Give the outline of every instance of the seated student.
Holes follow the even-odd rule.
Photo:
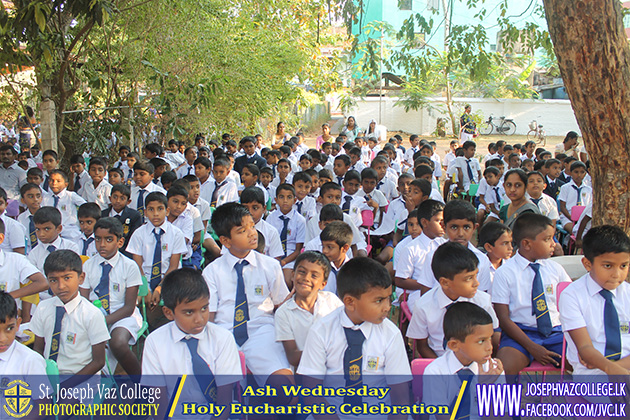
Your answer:
[[[319,214],[319,225],[320,231],[324,230],[327,225],[334,221],[344,221],[344,214],[340,208],[336,205],[331,203],[323,206]],[[320,236],[313,237],[304,247],[304,251],[315,251],[322,252],[323,248],[322,242],[320,237],[322,232],[320,232]],[[346,253],[348,259],[353,258],[352,247]]]
[[[172,138],[168,143],[168,148],[165,152],[165,159],[168,161],[171,168],[176,168],[180,165],[186,161],[183,155],[179,153],[178,148],[178,142]]]
[[[40,272],[44,273],[44,262],[49,254],[53,251],[63,249],[73,251],[79,255],[80,250],[75,242],[61,237],[60,234],[63,228],[62,223],[62,217],[60,211],[53,207],[47,206],[41,208],[34,214],[33,218],[38,244],[29,253],[27,258]],[[47,292],[40,293],[40,299],[48,299],[51,295],[50,290]]]
[[[180,229],[184,236],[187,250],[182,256],[182,260],[186,260],[192,257],[192,247],[195,231],[193,224],[193,215],[186,211],[188,200],[188,190],[180,185],[174,185],[167,191],[167,218],[166,220],[174,226]]]
[[[57,152],[53,150],[47,150],[43,152],[42,163],[44,169],[43,174],[43,185],[41,186],[44,191],[49,192],[50,174],[52,171],[57,169],[59,164]]]
[[[413,210],[416,206],[411,207],[411,203],[408,203],[408,197],[410,184],[414,179],[414,175],[407,173],[403,173],[399,176],[397,185],[398,197],[392,200],[388,206],[387,211],[383,217],[383,221],[379,230],[385,229],[397,232],[394,236],[392,245],[397,245],[402,238],[405,229],[404,222],[410,209]],[[384,231],[380,233],[390,233]]]
[[[316,215],[316,202],[314,198],[309,196],[313,182],[312,177],[305,172],[299,172],[294,175],[292,182],[295,189],[296,199],[294,207],[305,219],[307,221]]]
[[[480,203],[477,209],[477,223],[482,226],[487,214],[494,214],[498,220],[499,209],[502,201],[500,175],[499,171],[496,167],[490,166],[483,171],[483,177],[480,182],[477,194]]]
[[[279,259],[284,256],[284,251],[281,244],[280,235],[276,228],[262,218],[265,212],[266,205],[264,201],[264,196],[258,187],[251,187],[245,189],[241,194],[241,204],[245,206],[253,217],[256,229],[262,234],[265,240],[264,254],[273,258]]]
[[[273,374],[291,375],[290,366],[281,344],[275,341],[274,320],[273,312],[286,298],[289,293],[278,261],[256,252],[252,252],[257,246],[257,233],[252,216],[242,204],[229,203],[217,208],[211,221],[212,227],[223,245],[228,251],[208,265],[202,273],[210,289],[210,321],[232,332],[240,350],[244,352],[247,365],[254,375],[263,378],[257,382],[266,382],[268,377]]]
[[[339,207],[341,203],[342,190],[340,186],[334,182],[326,182],[320,189],[320,194],[317,200],[322,207],[328,204],[333,204]],[[353,235],[352,254],[355,256],[367,256],[367,244],[364,237],[353,222],[349,215],[343,214],[343,221],[347,223],[353,230]],[[320,221],[320,217],[313,217],[307,224],[305,239],[306,244],[314,238],[319,236],[321,232]]]
[[[584,256],[582,262],[588,273],[568,286],[563,292],[559,303],[560,315],[563,330],[567,339],[567,358],[573,367],[575,375],[595,375],[603,373],[609,375],[626,375],[630,374],[627,362],[630,351],[629,333],[624,327],[630,318],[630,288],[626,280],[630,263],[630,240],[623,230],[615,226],[605,225],[593,228],[584,236],[583,245]]]
[[[296,200],[294,187],[289,184],[282,184],[277,187],[276,194],[276,201],[277,209],[270,213],[266,221],[279,232],[281,242],[283,249],[283,257],[279,259],[287,284],[289,286],[295,259],[301,251],[305,242],[305,237],[306,221],[293,207]]]
[[[423,164],[421,164],[414,169],[414,175],[418,179],[423,179],[427,181],[431,187],[429,198],[440,202],[444,203],[444,200],[433,175],[431,167]]]
[[[104,179],[107,167],[105,161],[100,158],[91,158],[88,168],[90,179],[83,184],[81,190],[81,196],[88,202],[93,202],[99,205],[101,210],[105,210],[109,203],[109,198],[112,186],[109,182]]]
[[[351,165],[350,169],[358,172],[359,174],[367,166],[361,161],[362,153],[361,149],[358,147],[352,147],[349,152],[348,155],[351,161]]]
[[[562,267],[557,263],[548,259],[553,253],[555,227],[547,217],[527,212],[518,218],[513,229],[514,243],[519,251],[496,271],[492,288],[492,299],[502,332],[501,342],[497,357],[501,359],[508,375],[515,375],[530,364],[534,359],[543,365],[550,364],[559,366],[559,360],[562,349],[562,334],[557,305],[556,287],[559,282],[571,280]]]
[[[177,176],[175,172],[173,171],[165,171],[160,178],[160,184],[164,190],[166,190],[170,189],[171,185],[177,180]]]
[[[184,155],[186,161],[177,168],[175,169],[178,179],[184,176],[189,175],[195,175],[195,168],[194,163],[197,158],[198,149],[193,146],[185,148]]]
[[[2,342],[0,346],[0,374],[3,377],[26,376],[35,376],[46,377],[46,362],[40,354],[32,350],[27,346],[21,344],[15,338],[20,326],[22,320],[18,313],[18,309],[14,298],[6,290],[0,290],[0,329],[2,332]]]
[[[80,255],[91,257],[97,254],[96,245],[95,247],[93,232],[94,234],[94,227],[96,223],[101,217],[102,212],[99,206],[95,203],[85,203],[80,206],[77,212],[81,231],[81,236],[74,241],[80,249]]]
[[[463,159],[457,160],[455,162],[457,166],[458,179],[458,189],[467,192],[471,184],[478,184],[481,177],[481,169],[478,160],[474,157],[476,149],[476,143],[473,141],[466,141],[462,146],[464,152]]]
[[[116,161],[113,166],[114,168],[118,168],[124,171],[125,170],[129,170],[130,168],[128,165],[127,158],[129,154],[131,151],[130,147],[126,145],[122,145],[121,147],[120,145],[118,152],[119,160]]]
[[[548,195],[543,193],[546,187],[545,178],[540,172],[536,171],[527,173],[527,193],[530,200],[539,208],[540,213],[551,219],[554,225],[559,217],[558,210],[558,205],[556,201]]]
[[[320,235],[322,247],[322,253],[329,259],[331,266],[331,270],[324,290],[334,293],[337,293],[337,275],[342,266],[349,260],[347,254],[351,246],[353,237],[352,230],[348,224],[342,221],[333,221],[325,226]]]
[[[147,337],[144,347],[142,361],[143,384],[147,386],[156,386],[157,376],[186,374],[195,376],[194,387],[190,384],[184,389],[185,401],[201,401],[227,405],[231,402],[232,384],[242,378],[242,373],[238,350],[232,335],[225,329],[209,321],[210,315],[208,309],[211,296],[207,285],[199,271],[189,268],[183,268],[174,271],[165,276],[163,283],[164,314],[170,322],[154,331]],[[223,414],[214,418],[227,419],[230,411],[226,409]],[[169,389],[169,396],[176,389]],[[212,379],[216,379],[216,383],[212,384]],[[162,386],[167,386],[165,381]]]
[[[578,161],[577,157],[571,156],[567,156],[562,161],[561,160],[563,169],[558,178],[563,182],[566,184],[570,182],[572,178],[571,174],[570,173],[570,168],[573,162]]]
[[[161,154],[163,152],[163,148],[157,143],[150,143],[146,145],[145,145],[143,149],[144,156],[145,160],[150,161],[151,159],[158,158]]]
[[[142,285],[142,275],[136,263],[118,252],[124,242],[123,231],[123,226],[117,219],[106,217],[99,220],[94,226],[94,235],[97,254],[84,263],[85,280],[80,287],[80,292],[83,297],[92,301],[100,299],[103,309],[107,314],[105,318],[111,337],[109,347],[117,360],[128,375],[140,375],[140,364],[129,347],[136,343],[137,335],[142,325],[142,317],[136,305],[139,285]]]
[[[271,186],[274,176],[270,167],[266,167],[260,170],[260,178],[261,184],[259,185],[267,191],[268,200],[266,204],[266,208],[271,209],[272,204],[275,199],[276,187],[272,185]]]
[[[34,168],[30,168],[27,172],[27,183],[32,183],[37,185],[41,187],[41,186],[43,182],[43,171],[38,167]]]
[[[374,226],[377,227],[382,223],[382,220],[385,209],[389,202],[384,193],[377,189],[379,181],[379,176],[376,170],[372,168],[366,168],[361,173],[361,183],[362,189],[356,193],[358,203],[357,204],[358,212],[365,210],[372,210],[374,217]]]
[[[105,366],[106,344],[110,337],[102,312],[90,302],[79,294],[79,285],[84,281],[85,275],[82,270],[82,261],[78,254],[70,250],[57,250],[47,257],[44,264],[44,271],[54,297],[40,302],[35,311],[29,327],[35,336],[33,349],[45,357],[57,363],[61,375],[93,376]],[[86,380],[82,378],[78,381]]]
[[[478,256],[479,264],[478,266],[479,270],[478,279],[480,284],[478,290],[487,291],[491,290],[490,264],[484,254],[471,244],[471,240],[477,227],[475,209],[469,202],[461,200],[451,200],[445,205],[443,214],[445,230],[448,241],[457,242],[467,247]],[[423,294],[432,288],[438,285],[437,280],[427,266],[428,262],[432,260],[434,249],[427,257],[425,261],[425,269],[420,271],[420,277],[418,281],[421,285],[421,290]]]
[[[70,189],[79,195],[83,196],[83,189],[86,184],[91,182],[90,176],[85,169],[85,161],[82,155],[76,154],[71,156],[70,161],[70,169],[72,176],[71,184],[69,186]]]
[[[234,202],[238,201],[238,187],[236,183],[230,182],[227,178],[230,172],[231,165],[229,159],[221,157],[215,160],[212,172],[214,179],[214,185],[210,194],[210,206],[216,208],[227,202]]]
[[[479,418],[475,384],[482,383],[505,382],[502,360],[492,358],[493,318],[481,307],[471,302],[456,302],[445,311],[443,329],[448,348],[452,351],[447,351],[428,365],[423,374],[424,391],[423,402],[454,407],[456,400],[461,398],[457,413],[434,416],[439,420],[448,419],[450,414],[458,419],[467,418]],[[464,379],[468,381],[466,388],[461,392]]]
[[[556,159],[549,159],[544,162],[544,167],[546,179],[546,186],[544,190],[544,193],[549,196],[553,199],[556,200],[560,191],[560,189],[565,183],[558,178],[561,172],[562,168],[562,164],[560,160]]]
[[[33,221],[33,214],[41,207],[42,199],[42,190],[37,184],[27,183],[20,188],[21,202],[26,206],[26,210],[18,216],[17,221],[23,225],[26,236],[26,255],[38,244],[35,227]]]
[[[14,299],[22,299],[20,305],[23,319],[26,323],[30,320],[32,299],[27,297],[43,291],[47,289],[47,284],[45,278],[38,270],[24,255],[13,252],[5,252],[0,246],[0,290],[11,294]],[[5,239],[5,223],[0,218],[0,245]]]
[[[331,171],[327,169],[323,169],[318,172],[318,174],[320,181],[320,186],[328,182],[332,182],[333,176]]]
[[[153,179],[152,182],[157,185],[163,187],[161,180],[162,175],[169,169],[167,162],[163,158],[155,157],[149,160],[149,161],[154,167]]]
[[[193,175],[182,178],[187,182],[190,187],[188,198],[188,202],[198,210],[203,224],[204,229],[206,228],[211,216],[210,204],[205,200],[201,197],[200,182],[198,178]]]
[[[147,222],[135,231],[131,237],[127,249],[147,279],[150,290],[147,299],[154,317],[160,316],[156,309],[160,300],[161,289],[160,284],[164,275],[180,267],[180,259],[187,251],[184,235],[181,230],[167,221],[167,197],[158,191],[147,195],[145,202]],[[155,317],[152,321],[156,321]]]
[[[504,185],[506,196],[509,202],[503,205],[499,210],[498,219],[508,227],[513,228],[514,223],[520,215],[527,213],[533,213],[540,214],[540,209],[533,202],[529,200],[526,193],[527,183],[527,175],[522,169],[512,169],[505,174],[505,180]],[[494,214],[488,215],[488,221],[497,220]]]
[[[387,318],[391,305],[392,283],[386,269],[376,261],[366,258],[354,258],[342,267],[338,274],[337,293],[344,305],[314,323],[308,334],[297,373],[304,376],[303,381],[304,385],[311,388],[323,381],[326,385],[349,386],[365,384],[371,387],[387,386],[391,388],[390,396],[378,401],[388,405],[408,404],[408,382],[411,378],[409,365],[403,338],[397,326]],[[321,398],[306,398],[307,404],[316,403],[327,403],[331,405],[339,405],[343,399],[333,397],[325,401]],[[345,398],[345,403],[356,404],[367,401]]]
[[[256,187],[260,189],[264,193],[265,197],[265,202],[269,200],[268,194],[266,189],[260,185],[260,171],[256,165],[252,164],[246,164],[241,173],[241,179],[242,185],[239,184],[238,189],[238,193],[240,196],[241,191],[246,188],[251,187]]]
[[[305,171],[312,168],[313,166],[313,160],[312,158],[309,154],[305,153],[300,156],[298,163],[299,168],[300,166],[300,171]]]
[[[101,217],[113,217],[119,220],[123,226],[124,243],[119,251],[131,259],[131,254],[127,253],[126,249],[130,239],[133,234],[143,223],[141,214],[129,207],[131,193],[129,187],[123,184],[116,184],[112,187],[109,199],[111,204],[107,209],[102,211]]]
[[[119,184],[126,184],[125,178],[124,174],[122,170],[117,168],[111,168],[107,171],[108,177],[108,182],[113,186]]]
[[[209,158],[200,157],[195,160],[194,164],[195,168],[195,176],[199,179],[200,187],[200,196],[209,203],[212,198],[212,194],[215,185],[214,180],[211,176],[212,170],[212,163]]]
[[[397,190],[396,183],[391,180],[386,178],[387,172],[389,165],[388,159],[382,156],[377,156],[371,163],[370,167],[376,171],[378,178],[376,186],[376,189],[383,193],[388,202],[390,202],[397,197]]]
[[[145,221],[147,220],[145,212],[146,208],[146,197],[153,192],[159,192],[166,195],[166,191],[161,187],[152,182],[153,178],[154,169],[153,165],[147,162],[138,162],[134,164],[133,171],[133,180],[135,185],[131,187],[131,193],[129,207],[134,210],[138,211]]]
[[[284,303],[278,309],[275,313],[275,340],[282,343],[288,360],[296,369],[299,364],[309,330],[315,322],[343,305],[340,299],[332,292],[324,290],[327,283],[331,269],[328,259],[318,252],[312,251],[305,251],[296,258],[294,279],[295,283],[295,293]]]
[[[142,161],[139,154],[135,152],[130,152],[127,157],[127,164],[129,168],[125,174],[125,182],[131,187],[133,182],[135,182],[134,178],[134,168],[135,164]]]
[[[492,317],[493,328],[498,328],[499,324],[492,306],[490,295],[478,289],[479,285],[477,278],[479,260],[475,254],[468,248],[456,242],[447,242],[437,248],[433,256],[431,267],[435,277],[439,279],[439,286],[435,287],[420,297],[414,304],[413,314],[407,332],[407,337],[415,339],[421,358],[435,358],[441,356],[447,349],[443,326],[443,318],[449,306],[456,302],[471,302],[481,307],[489,313]],[[499,333],[495,333],[495,340],[498,344]]]
[[[354,170],[349,170],[344,177],[343,186],[343,190],[341,200],[342,205],[341,206],[343,213],[350,215],[350,216],[357,227],[360,227],[362,223],[361,213],[360,209],[366,207],[364,198],[357,195],[360,190],[361,184],[361,174]]]
[[[574,161],[571,165],[571,178],[568,183],[562,186],[559,193],[558,200],[560,211],[560,222],[567,232],[571,232],[573,228],[573,223],[571,220],[571,209],[575,206],[585,206],[592,203],[592,188],[582,182],[587,173],[585,163],[578,161]]]
[[[7,207],[8,199],[6,191],[2,188],[0,188],[0,220],[4,223],[5,229],[4,236],[4,240],[0,245],[0,249],[9,252],[15,252],[24,255],[25,253],[25,230],[21,223],[6,215],[5,211]]]
[[[51,206],[56,208],[60,211],[62,216],[63,232],[62,236],[68,239],[75,240],[81,235],[77,215],[77,210],[79,206],[85,203],[85,200],[75,192],[67,190],[68,182],[68,176],[64,171],[55,169],[51,171],[49,176],[50,182],[49,188],[50,194],[44,195],[42,202],[43,206]]]
[[[350,159],[347,155],[337,155],[334,159],[333,170],[335,177],[335,182],[342,187],[344,178],[346,173],[350,168],[351,164]]]
[[[507,260],[512,257],[513,251],[513,241],[512,232],[510,228],[503,224],[498,222],[488,222],[479,230],[478,243],[478,247],[486,251],[486,257],[489,261],[490,265],[490,281],[493,283],[496,270]]]

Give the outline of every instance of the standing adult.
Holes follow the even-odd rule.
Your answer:
[[[387,131],[386,127],[377,124],[377,122],[375,119],[371,119],[369,123],[368,128],[365,134],[366,139],[372,138],[376,138],[378,143],[383,140],[385,135]]]
[[[271,140],[271,147],[274,149],[279,149],[286,141],[290,139],[290,135],[285,132],[285,125],[282,121],[277,124],[277,132],[272,135]]]
[[[330,133],[330,126],[328,123],[324,123],[323,125],[322,123],[322,135],[318,136],[316,139],[316,148],[317,150],[321,150],[322,145],[326,142],[330,142],[332,143],[334,139],[332,135]],[[350,141],[350,139],[347,140]]]
[[[6,191],[8,199],[15,200],[20,200],[20,187],[26,183],[26,171],[19,167],[15,160],[17,153],[15,149],[8,143],[0,145],[0,186]]]
[[[460,135],[460,143],[462,144],[466,141],[474,141],[474,136],[476,128],[476,124],[471,114],[472,109],[470,104],[466,104],[465,107],[464,112],[460,118],[460,124],[461,128]]]
[[[349,116],[347,119],[346,124],[343,128],[340,133],[341,134],[346,136],[348,142],[354,142],[354,140],[359,134],[360,130],[356,123],[355,117]]]
[[[578,139],[579,137],[577,133],[573,131],[569,131],[566,135],[562,143],[555,145],[555,156],[560,154],[564,154],[568,157],[570,156],[579,159],[578,150],[577,152]]]

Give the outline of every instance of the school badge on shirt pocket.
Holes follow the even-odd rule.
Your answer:
[[[366,370],[369,371],[377,371],[379,366],[379,357],[375,356],[368,356],[367,359],[367,366]]]
[[[256,296],[263,296],[263,285],[256,285],[254,289],[254,292]]]

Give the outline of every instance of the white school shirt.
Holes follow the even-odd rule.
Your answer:
[[[195,169],[194,164],[192,165],[185,163],[185,164],[177,169],[176,172],[178,179],[185,177],[183,176],[191,175],[195,175]]]
[[[193,221],[193,233],[199,232],[204,229],[200,211],[193,205],[189,202],[187,202],[187,206],[185,210],[184,210],[182,214],[187,214],[191,216]]]
[[[461,388],[461,381],[458,379],[457,372],[464,368],[470,369],[474,374],[469,385],[470,401],[469,411],[470,415],[469,419],[479,419],[476,386],[479,380],[479,375],[481,370],[487,372],[490,368],[490,361],[487,362],[480,366],[477,362],[472,362],[469,366],[464,366],[457,358],[454,352],[448,351],[436,359],[427,366],[423,374],[423,402],[427,404],[438,405],[444,405],[452,407],[453,401],[457,398]],[[505,383],[505,375],[503,372],[497,379],[495,383]],[[431,420],[435,420],[435,415],[430,415]]]
[[[215,179],[211,176],[210,176],[206,179],[205,183],[204,181],[202,184],[200,180],[200,198],[202,198],[210,204],[215,186]]]
[[[414,147],[407,149],[404,156],[404,160],[410,165],[413,166],[414,161],[413,159],[413,155],[417,152],[419,151],[419,147],[417,146],[415,147]]]
[[[46,362],[42,356],[28,347],[14,340],[5,352],[0,353],[0,377],[27,376],[35,376],[46,377]]]
[[[546,194],[542,193],[540,198],[541,199],[537,204],[541,214],[547,217],[552,220],[556,220],[557,221],[559,217],[558,206],[557,202],[552,198]],[[533,202],[532,198],[527,194],[525,195]]]
[[[240,185],[240,174],[237,172],[233,170],[230,170],[230,171],[226,178],[228,181],[233,182],[236,186]]]
[[[362,170],[367,168],[367,167],[360,159],[356,164],[352,165],[351,164],[350,170],[354,170],[361,174]]]
[[[194,335],[189,335],[180,330],[174,320],[151,333],[147,338],[144,347],[142,361],[142,378],[141,383],[148,386],[167,386],[170,392],[174,392],[174,383],[169,381],[165,376],[178,376],[184,374],[192,375],[194,373],[191,353],[184,338],[194,338],[198,339],[197,353],[207,364],[216,379],[216,384],[220,386],[235,382],[242,378],[242,370],[237,345],[231,333],[212,323],[207,323],[202,332]],[[193,381],[195,386],[186,386],[183,390],[182,401],[206,401],[196,381]]]
[[[462,170],[463,178],[463,185],[465,190],[468,191],[470,184],[479,182],[479,175],[481,168],[479,162],[476,158],[472,158],[468,159],[462,157],[462,159],[456,159],[455,164]],[[467,162],[469,162],[473,174],[473,178],[472,183],[469,176],[467,166],[468,168]]]
[[[341,205],[342,211],[346,201],[346,197],[350,197],[350,206],[347,214],[344,210],[344,213],[349,215],[353,222],[356,227],[360,227],[363,224],[361,212],[363,210],[372,209],[367,207],[364,196],[359,196],[359,191],[354,195],[350,195],[343,191],[341,199]]]
[[[588,205],[587,205],[581,215],[577,222],[574,224],[572,232],[573,235],[577,235],[578,230],[580,225],[585,217],[588,216],[591,220],[588,221],[583,232],[582,237],[590,230],[592,221],[592,203]]]
[[[74,239],[74,241],[79,249],[80,250],[79,255],[86,255],[86,256],[91,258],[93,256],[98,254],[98,252],[95,245],[95,240],[92,240],[90,244],[88,246],[85,254],[83,252],[84,245],[84,241],[90,238],[86,238],[85,234],[81,233],[80,237]],[[93,239],[94,239],[94,234],[93,234],[89,236]]]
[[[388,202],[392,201],[394,198],[398,197],[398,193],[396,184],[390,180],[385,177],[385,178],[377,182],[376,190],[378,190],[383,193]]]
[[[347,254],[342,262],[341,266],[337,267],[334,262],[330,261],[331,269],[327,281],[327,283],[323,289],[325,291],[330,292],[337,295],[337,274],[341,267],[348,261]]]
[[[367,244],[365,240],[364,236],[358,229],[355,225],[350,215],[343,213],[343,221],[351,227],[353,235],[352,245],[356,245],[357,249],[367,251]],[[319,215],[318,215],[307,222],[306,228],[305,243],[309,242],[314,238],[318,238],[322,231],[319,227]]]
[[[209,196],[210,200],[208,201],[212,206],[212,199],[216,186],[219,185],[218,193],[217,195],[216,208],[226,203],[239,201],[238,190],[238,184],[231,182],[227,177],[223,182],[217,184],[215,179],[209,188]]]
[[[80,187],[78,191],[75,192],[81,196],[83,196],[83,191],[85,187],[86,184],[92,184],[92,180],[88,173],[89,172],[84,169],[79,175],[79,181]],[[76,179],[77,174],[75,173],[71,173],[71,177],[73,181],[73,183]],[[74,191],[74,189],[71,190]]]
[[[435,168],[433,173],[434,177],[439,178],[442,176],[442,169],[441,160],[438,154],[434,153],[431,157],[430,159],[434,162],[434,166]]]
[[[85,203],[85,200],[75,192],[64,189],[57,195],[59,197],[57,209],[61,212],[63,229],[61,233],[61,237],[72,239],[79,237],[81,235],[77,213],[79,206]],[[47,195],[42,195],[42,206],[54,206],[54,195],[51,190],[51,194]]]
[[[185,157],[178,152],[174,153],[173,153],[169,151],[165,153],[165,158],[169,163],[171,167],[171,169],[176,168],[183,163],[187,162],[186,161]]]
[[[317,215],[316,206],[316,202],[314,198],[307,195],[304,199],[300,201],[296,199],[296,203],[292,207],[297,211],[298,207],[298,203],[302,203],[301,210],[300,214],[306,219],[304,220],[309,220],[313,217]]]
[[[456,156],[455,155],[452,151],[449,151],[445,156],[442,165],[445,168],[443,169],[448,169],[454,160]]]
[[[124,306],[127,288],[143,285],[142,274],[137,264],[131,259],[118,252],[112,258],[108,260],[99,255],[92,257],[83,264],[83,270],[85,274],[85,281],[80,287],[84,289],[90,290],[90,300],[93,301],[99,298],[95,291],[100,283],[101,277],[103,270],[102,263],[106,262],[112,267],[109,276],[109,299],[110,313],[113,313]],[[135,306],[133,316],[140,313]]]
[[[263,219],[261,218],[255,226],[258,231],[262,234],[265,239],[265,243],[264,254],[273,258],[283,257],[284,253],[281,242],[279,232],[273,226]]]
[[[31,248],[30,244],[29,231],[30,217],[33,216],[28,208],[24,212],[19,214],[17,220],[24,228],[26,250],[26,255],[30,254]]]
[[[19,289],[22,285],[26,285],[30,281],[28,277],[40,272],[24,255],[12,252],[5,252],[0,249],[0,290],[9,293]]]
[[[166,195],[166,190],[150,181],[145,188],[141,188],[137,185],[131,186],[131,202],[128,206],[136,211],[138,208],[137,204],[139,195],[141,189],[145,190],[143,197],[144,204],[146,209],[146,197],[152,192],[160,192]]]
[[[597,369],[588,369],[580,362],[576,346],[568,332],[581,328],[586,328],[595,349],[604,355],[606,346],[606,339],[604,321],[605,300],[599,293],[602,288],[588,273],[570,284],[562,293],[560,300],[560,316],[567,343],[567,358],[574,368],[574,374],[581,375],[602,374],[603,372]],[[621,337],[621,359],[627,357],[630,353],[630,285],[623,281],[617,288],[610,291],[613,295],[613,303],[617,311],[619,321]]]
[[[194,234],[193,223],[193,218],[190,212],[185,210],[172,222],[172,225],[180,229],[184,236],[187,250],[182,256],[183,259],[188,259],[192,254],[192,242]]]
[[[8,252],[13,252],[14,249],[18,248],[25,247],[26,230],[24,228],[22,224],[7,216],[6,213],[1,213],[0,218],[4,223],[5,228],[4,241],[0,245],[0,250],[4,250]]]
[[[110,204],[110,198],[112,186],[108,181],[102,180],[97,187],[94,187],[93,183],[91,180],[81,187],[81,196],[88,202],[93,202],[99,205],[102,210],[106,210]]]
[[[405,223],[403,223],[408,217],[408,212],[405,201],[402,195],[397,198],[391,201],[389,204],[387,211],[383,217],[382,225],[386,225],[386,218],[390,220],[392,227],[395,224],[396,229],[404,231],[405,227]]]
[[[478,290],[473,298],[460,297],[454,301],[445,295],[443,288],[439,286],[432,289],[420,297],[414,304],[413,314],[407,332],[407,337],[414,339],[424,339],[428,338],[429,347],[435,352],[438,357],[446,352],[443,346],[444,335],[443,322],[444,316],[449,305],[456,302],[469,302],[473,303],[487,311],[492,319],[493,328],[499,328],[499,322],[492,305],[491,298],[488,294],[482,291]]]
[[[290,219],[288,225],[286,245],[286,256],[294,252],[298,243],[304,244],[305,240],[306,220],[296,210],[292,209],[288,214],[284,215],[282,213],[279,209],[275,209],[268,217],[266,221],[270,224],[281,234],[284,224],[283,220],[280,219],[280,216],[288,217]]]
[[[558,202],[562,201],[566,203],[566,207],[568,212],[570,213],[573,206],[577,205],[578,198],[577,193],[575,189],[576,185],[572,179],[570,182],[562,186],[559,193],[558,198]],[[592,188],[589,186],[582,183],[581,187],[581,205],[586,206],[592,203]]]
[[[202,223],[211,219],[211,212],[209,203],[206,200],[201,197],[197,198],[197,202],[192,205],[199,211]]]
[[[274,323],[274,306],[282,303],[289,293],[285,282],[280,264],[277,260],[254,251],[250,251],[244,259],[249,263],[243,267],[243,277],[249,312],[249,319],[247,326],[249,336],[262,326]],[[233,327],[237,286],[237,276],[235,264],[242,261],[229,252],[214,260],[204,269],[203,276],[208,284],[210,292],[209,312],[216,312],[214,323],[232,332]]]
[[[374,226],[378,226],[378,221],[381,216],[381,212],[380,208],[388,206],[389,202],[382,191],[375,189],[370,193],[366,194],[362,188],[355,194],[355,196],[358,202],[358,215],[361,222],[359,226],[362,224],[362,218],[360,212],[364,210],[372,210],[372,208],[367,205],[368,196],[372,199],[376,201],[378,208],[375,213],[374,216],[375,223]]]
[[[535,328],[537,327],[536,319],[532,312],[532,288],[535,271],[529,266],[530,262],[517,252],[513,257],[503,263],[501,267],[496,271],[492,288],[492,303],[497,304],[505,304],[509,306],[510,319],[525,326]],[[556,289],[557,283],[565,281],[570,282],[571,280],[562,266],[549,259],[534,261],[540,264],[540,272],[547,305],[553,327],[560,325],[560,318],[557,307]]]
[[[66,312],[63,318],[59,340],[59,351],[57,361],[60,374],[75,374],[92,361],[92,346],[108,341],[110,337],[103,313],[88,300],[84,298],[77,292],[77,296],[64,305],[57,296],[40,302],[33,315],[30,325],[30,329],[37,336],[45,339],[44,357],[49,358],[51,347],[51,341],[55,323],[57,306],[65,306]]]
[[[423,231],[418,237],[414,239],[404,248],[400,250],[398,264],[394,267],[396,276],[404,279],[412,278],[420,282],[423,272],[427,270],[431,270],[430,266],[434,250],[447,241],[441,237],[430,239]],[[426,257],[430,254],[430,258]]]
[[[313,238],[308,242],[304,245],[304,251],[315,251],[322,252],[323,247],[320,236],[316,236],[318,237]],[[348,260],[353,258],[352,250],[349,248],[346,254],[346,257]]]
[[[16,161],[7,168],[2,164],[0,164],[0,186],[6,191],[8,199],[16,200],[20,200],[20,189],[26,182],[26,171],[19,167]]]
[[[350,328],[354,330],[361,330],[365,338],[362,348],[362,376],[364,384],[373,387],[392,385],[406,382],[411,380],[411,373],[403,338],[399,329],[393,322],[386,318],[379,324],[366,322],[356,325],[346,316],[345,307],[341,306],[331,313],[313,324],[308,335],[297,371],[298,374],[323,379],[325,388],[333,382],[343,382],[344,363],[343,362],[344,354],[348,346],[344,328]],[[386,405],[389,401],[382,400]]]
[[[279,307],[275,314],[275,333],[276,341],[286,341],[295,340],[298,350],[303,351],[309,331],[314,322],[326,316],[336,309],[343,306],[342,301],[333,293],[325,291],[319,291],[312,313],[298,306],[293,295],[292,297]]]
[[[147,222],[136,230],[131,237],[126,250],[131,254],[142,256],[143,260],[142,270],[147,279],[151,279],[151,270],[153,263],[153,259],[156,242],[154,232],[158,228],[149,222]],[[184,235],[181,230],[165,220],[163,224],[159,226],[164,232],[161,237],[162,250],[161,263],[161,271],[163,277],[170,265],[170,259],[173,254],[179,254],[184,255],[187,251]],[[182,266],[180,261],[177,268]]]
[[[37,246],[31,250],[27,257],[27,258],[40,272],[44,273],[43,267],[46,259],[50,253],[48,250],[48,246],[54,246],[56,250],[66,249],[71,250],[80,255],[81,251],[75,242],[71,240],[62,238],[59,235],[56,240],[51,243],[46,244],[39,242]],[[47,291],[40,293],[40,297],[44,294],[49,297],[50,296]]]

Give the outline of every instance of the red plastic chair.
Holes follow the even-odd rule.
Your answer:
[[[416,401],[422,402],[422,396],[423,386],[422,377],[426,368],[429,364],[435,360],[435,359],[418,358],[411,361],[411,371],[413,376],[412,385],[413,393]]]
[[[410,322],[412,315],[407,301],[406,300],[400,302],[401,314],[401,325],[402,323],[403,322]],[[416,340],[412,338],[412,357],[415,357],[416,353]]]
[[[576,206],[571,207],[571,220],[575,225],[579,220],[586,206]],[[571,256],[573,253],[573,248],[577,240],[575,236],[571,232],[568,244],[568,252]]]

